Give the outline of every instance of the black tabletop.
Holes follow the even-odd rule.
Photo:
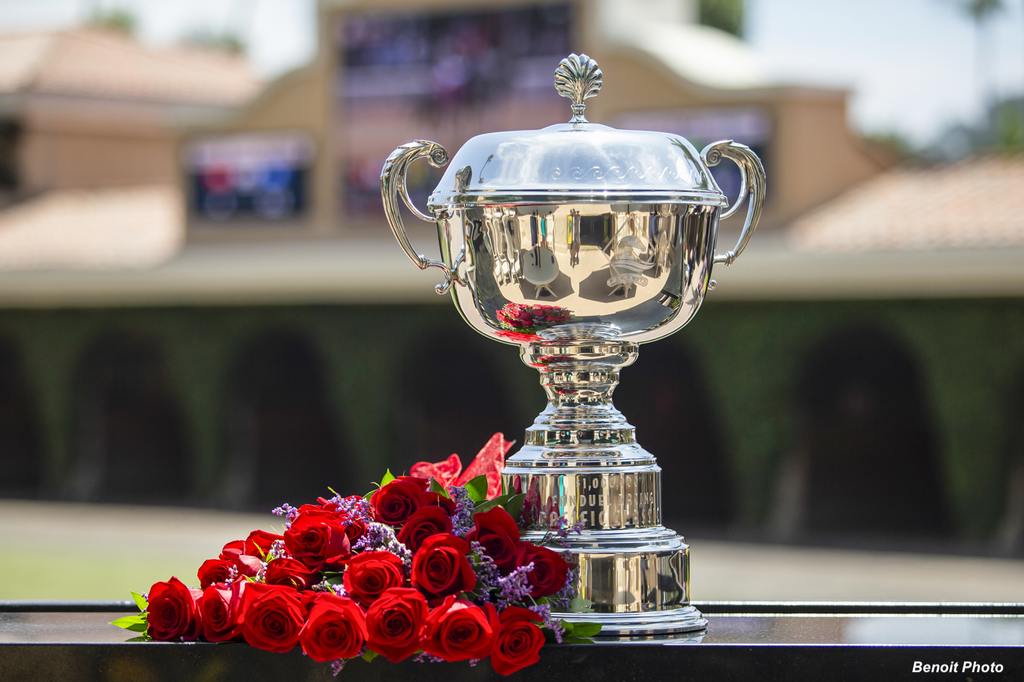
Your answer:
[[[924,604],[719,602],[697,604],[709,616],[710,626],[704,634],[649,641],[598,641],[593,645],[552,646],[544,650],[541,663],[511,679],[550,680],[571,676],[575,680],[849,680],[929,679],[1024,680],[1024,604]],[[126,642],[133,635],[107,624],[130,606],[124,603],[87,603],[73,604],[0,602],[0,680],[43,679],[82,680],[261,679],[330,679],[326,667],[310,662],[297,652],[287,655],[269,654],[241,645],[142,643]],[[366,663],[357,660],[342,671],[341,680],[475,680],[493,677],[486,664],[473,668],[464,664]]]

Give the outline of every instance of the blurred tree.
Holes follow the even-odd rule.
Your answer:
[[[186,34],[182,40],[182,44],[222,51],[234,55],[239,55],[245,53],[246,45],[244,41],[239,35],[232,32],[218,32],[203,28],[197,28]]]
[[[872,151],[879,152],[881,161],[886,165],[916,159],[919,155],[919,151],[912,142],[899,132],[891,131],[881,131],[863,134],[863,140],[871,147]]]
[[[994,61],[993,56],[994,46],[993,41],[987,39],[985,34],[990,20],[1004,10],[1004,0],[955,0],[961,11],[974,25],[975,35],[975,52],[974,57],[975,85],[984,105],[988,104],[988,89],[986,81],[987,66]]]
[[[134,35],[137,25],[137,19],[134,13],[124,8],[115,7],[106,9],[98,7],[91,12],[86,22],[87,26],[120,32],[129,35]]]
[[[745,4],[744,0],[699,0],[698,7],[698,20],[700,24],[719,29],[738,37],[742,37]]]
[[[1013,99],[1005,99],[994,104],[991,108],[989,118],[991,130],[992,146],[997,152],[1007,153],[1024,151],[1024,97],[1018,97]]]

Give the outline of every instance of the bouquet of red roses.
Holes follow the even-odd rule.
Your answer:
[[[374,491],[364,496],[334,496],[295,508],[285,503],[273,512],[284,520],[282,533],[254,529],[246,539],[228,542],[217,557],[204,561],[198,570],[199,589],[190,588],[176,578],[154,584],[146,595],[132,593],[141,613],[116,620],[113,624],[142,634],[142,638],[164,641],[243,641],[256,648],[285,654],[298,646],[311,659],[332,665],[336,673],[352,658],[456,662],[489,660],[496,673],[506,675],[537,662],[546,639],[580,641],[597,634],[597,626],[553,620],[550,609],[580,609],[573,593],[574,571],[556,550],[521,540],[519,522],[524,496],[502,490],[500,471],[511,443],[496,433],[464,472],[457,454],[437,463],[419,462],[406,477],[386,474]],[[545,538],[556,542],[569,531],[563,522]]]

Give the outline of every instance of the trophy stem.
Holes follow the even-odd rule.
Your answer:
[[[635,343],[599,342],[535,343],[522,347],[521,356],[524,362],[540,371],[540,382],[548,398],[548,405],[526,431],[526,445],[566,448],[566,454],[579,446],[585,445],[609,455],[625,456],[631,449],[625,446],[635,443],[635,429],[612,403],[612,395],[619,381],[619,370],[634,363],[639,349]],[[654,458],[637,446],[633,455],[646,461]]]
[[[525,494],[526,539],[537,540],[549,534],[552,526],[563,518],[582,529],[566,538],[564,550],[576,566],[576,593],[592,605],[590,611],[555,614],[563,619],[601,623],[603,636],[629,637],[676,634],[704,630],[707,621],[689,602],[688,548],[682,537],[662,525],[660,470],[653,455],[636,443],[635,429],[612,403],[612,395],[619,380],[619,371],[636,360],[638,349],[636,343],[617,341],[542,340],[522,347],[522,361],[538,370],[549,402],[526,432],[525,445],[506,462],[503,476],[508,486]]]

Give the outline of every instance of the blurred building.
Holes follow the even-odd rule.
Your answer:
[[[383,221],[376,181],[383,158],[402,141],[429,136],[453,151],[479,131],[546,126],[569,115],[550,85],[554,65],[569,51],[586,51],[600,61],[607,84],[587,111],[592,121],[682,134],[698,145],[729,137],[753,146],[766,162],[770,189],[765,221],[750,250],[720,280],[696,325],[645,350],[616,395],[646,444],[665,464],[667,513],[683,528],[740,528],[784,538],[957,536],[1010,548],[1024,544],[1024,311],[1024,215],[1020,192],[1024,159],[987,157],[941,168],[905,168],[858,138],[847,126],[847,91],[773,82],[741,40],[694,22],[694,4],[685,2],[445,1],[322,2],[319,51],[312,64],[261,86],[237,59],[201,51],[150,51],[121,36],[85,31],[0,37],[0,402],[0,447],[6,462],[0,492],[80,499],[183,502],[250,508],[315,493],[324,481],[353,487],[377,477],[384,462],[401,466],[456,450],[467,456],[496,429],[515,436],[541,406],[535,378],[509,350],[475,336],[395,247]],[[438,176],[421,167],[409,182],[420,204]],[[733,194],[738,177],[716,167],[722,189]],[[420,250],[436,249],[425,225]],[[673,376],[654,373],[654,366],[679,368]]]

